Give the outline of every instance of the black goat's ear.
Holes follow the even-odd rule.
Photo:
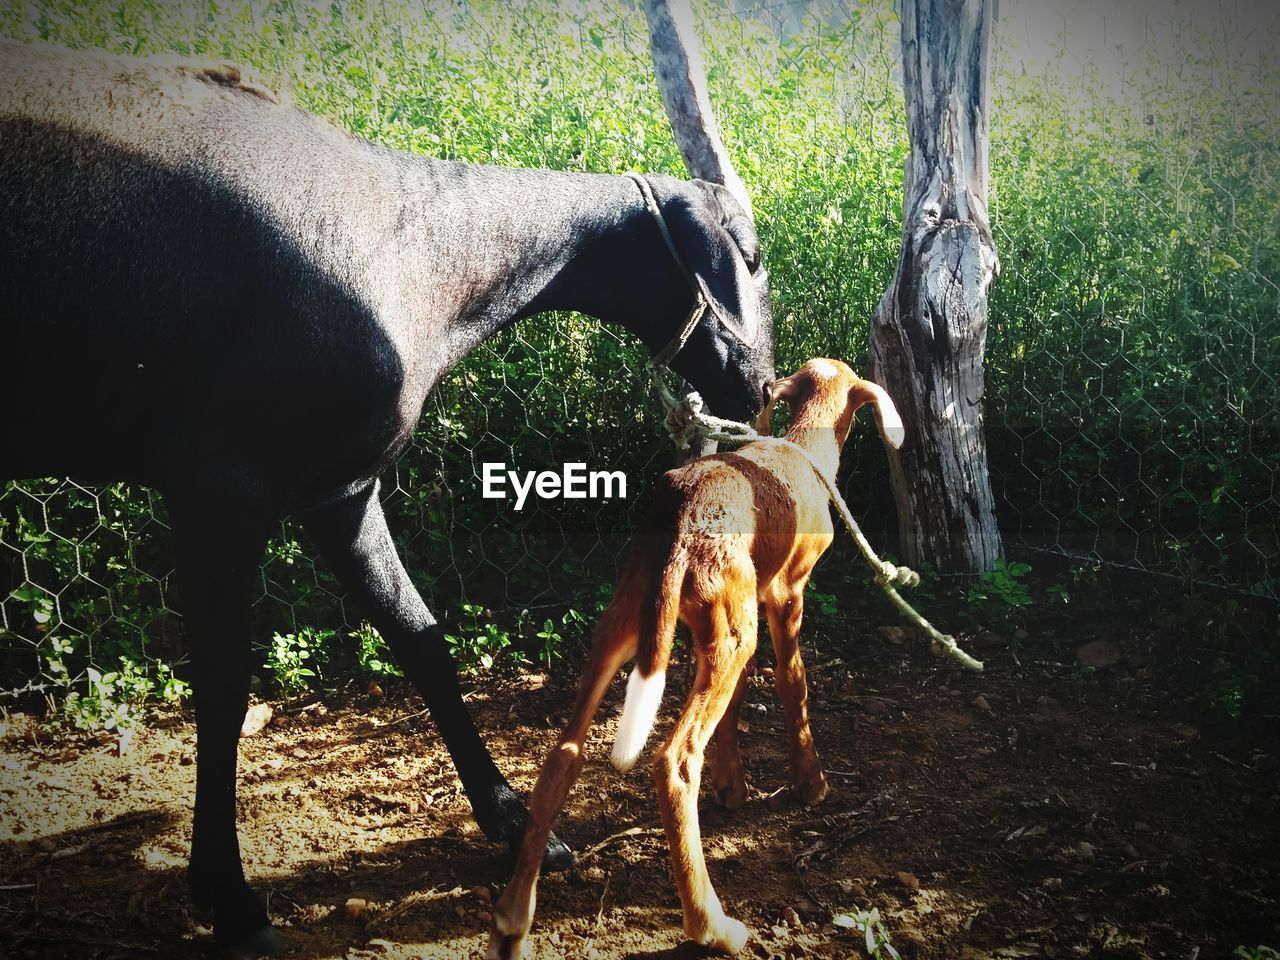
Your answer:
[[[767,277],[763,268],[752,269],[746,261],[749,256],[754,266],[758,260],[758,242],[749,221],[728,192],[718,185],[700,184],[704,189],[696,194],[701,202],[690,202],[688,195],[678,194],[662,204],[662,211],[678,253],[721,325],[748,348],[754,348],[760,339],[762,323],[762,305]]]

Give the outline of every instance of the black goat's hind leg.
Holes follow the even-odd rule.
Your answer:
[[[284,951],[283,938],[270,923],[262,903],[250,889],[243,874],[236,828],[236,774],[238,741],[248,699],[251,668],[249,611],[252,585],[275,516],[252,497],[233,498],[209,485],[199,494],[191,490],[168,496],[178,558],[177,570],[187,646],[192,664],[192,682],[197,728],[197,782],[190,867],[188,877],[192,901],[200,908],[212,910],[215,937],[236,956],[276,955]]]
[[[505,841],[514,852],[520,849],[527,811],[492,760],[461,697],[456,666],[441,631],[403,567],[388,530],[375,483],[354,495],[304,515],[305,527],[340,580],[377,629],[425,701],[454,762],[479,826],[489,838]],[[553,835],[549,836],[543,870],[562,870],[573,864],[573,853]]]

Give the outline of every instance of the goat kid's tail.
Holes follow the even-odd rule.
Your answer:
[[[635,664],[629,677],[624,705],[610,761],[617,770],[625,772],[633,767],[643,750],[656,720],[665,686],[665,675],[676,627],[687,559],[678,546],[669,556],[660,576],[644,593],[640,618],[640,635]],[[656,596],[649,591],[656,585]]]

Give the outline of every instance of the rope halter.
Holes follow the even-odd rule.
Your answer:
[[[694,295],[694,304],[681,329],[669,343],[650,358],[649,366],[657,370],[665,369],[683,348],[705,315],[709,306],[700,286],[679,253],[648,181],[638,174],[628,172],[626,176],[636,183],[642,196],[645,207],[651,216],[677,267],[685,277]]]

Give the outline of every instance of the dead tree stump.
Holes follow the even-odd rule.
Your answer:
[[[904,94],[910,146],[905,172],[903,241],[897,271],[871,322],[872,376],[889,391],[903,417],[908,432],[901,450],[889,454],[900,529],[900,548],[906,564],[927,564],[946,572],[975,573],[991,569],[1002,551],[989,476],[983,423],[984,361],[988,287],[999,266],[988,217],[988,94],[990,38],[996,0],[901,0]]]

